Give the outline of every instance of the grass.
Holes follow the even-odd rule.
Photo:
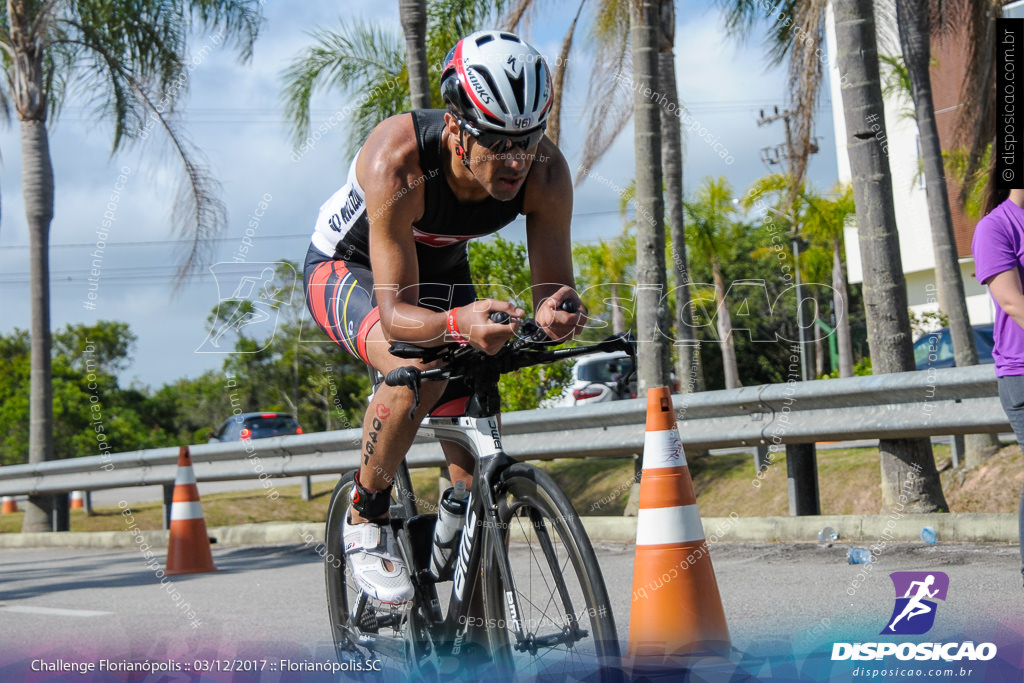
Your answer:
[[[755,476],[753,457],[749,453],[712,456],[690,455],[689,464],[699,508],[704,517],[788,515],[787,471],[784,451],[772,454],[772,462],[761,479]],[[944,492],[952,512],[1016,512],[1024,475],[1020,448],[1009,445],[972,472],[942,466],[949,461],[949,446],[935,446],[935,457],[940,466]],[[877,448],[818,450],[817,464],[822,515],[877,514],[881,511],[880,474]],[[299,486],[278,487],[280,497],[270,501],[261,489],[204,495],[201,499],[208,527],[275,521],[322,522],[334,483],[313,483],[311,501],[302,501]],[[540,464],[567,493],[580,515],[620,516],[626,508],[633,481],[633,460],[626,458],[564,459]],[[89,518],[75,511],[71,516],[71,531],[124,530],[120,507],[97,507]],[[435,511],[438,498],[438,469],[412,471],[413,484],[421,510]],[[138,528],[161,529],[161,504],[153,503],[131,505]],[[0,533],[20,532],[23,513],[0,515]]]

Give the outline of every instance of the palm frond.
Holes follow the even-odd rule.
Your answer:
[[[397,113],[407,106],[408,90],[404,45],[398,35],[359,20],[351,23],[342,22],[337,30],[322,29],[311,34],[314,42],[295,58],[282,74],[285,114],[292,131],[293,143],[297,146],[308,138],[310,127],[312,97],[318,92],[333,88],[344,94],[363,93],[364,104],[374,97],[379,101],[404,102],[387,115]],[[362,110],[363,104],[354,105],[350,101],[341,111],[349,112]],[[386,91],[399,90],[401,94]]]
[[[763,176],[757,179],[751,186],[749,190],[740,200],[740,205],[747,209],[751,209],[757,203],[763,199],[763,195],[778,195],[789,189],[789,178],[786,174],[778,173]]]
[[[440,54],[442,59],[460,38],[476,31],[495,27],[500,23],[498,18],[508,5],[507,0],[428,0],[427,10],[428,18],[428,54]]]
[[[955,144],[967,149],[967,160],[962,177],[969,180],[983,167],[983,159],[986,148],[995,137],[996,109],[995,92],[995,59],[997,40],[995,19],[1001,16],[1002,0],[949,0],[947,4],[951,13],[956,15],[962,27],[969,53],[959,101],[972,103],[972,107],[962,107],[959,112],[954,136]],[[967,202],[970,191],[970,183],[963,183],[957,202],[963,205]]]
[[[519,29],[520,25],[526,21],[526,13],[535,6],[534,0],[518,0],[515,7],[511,9],[509,13],[502,21],[500,25],[503,30],[513,31]]]
[[[243,59],[248,58],[259,29],[261,4],[254,0],[137,0],[131,3],[110,2],[106,0],[79,0],[66,6],[54,4],[54,14],[49,23],[48,77],[57,97],[50,103],[54,110],[59,109],[61,92],[73,88],[85,95],[96,111],[98,120],[109,119],[114,123],[114,152],[128,139],[139,137],[148,107],[135,98],[135,89],[143,84],[161,94],[156,105],[162,113],[171,111],[187,90],[190,73],[212,49],[224,43],[235,43]],[[200,28],[218,29],[188,62],[189,34]]]
[[[229,44],[233,44],[238,50],[241,61],[247,61],[251,58],[254,44],[263,22],[262,10],[265,0],[184,0],[194,19],[193,24],[197,23],[208,29],[216,29],[223,32]],[[174,2],[161,2],[166,5],[183,5],[183,0],[174,0]]]
[[[201,150],[190,142],[174,121],[172,112],[164,110],[156,95],[150,93],[144,83],[140,81],[121,64],[107,55],[105,61],[110,68],[109,74],[112,85],[118,92],[114,106],[123,106],[135,117],[140,111],[145,112],[145,125],[135,129],[125,127],[124,131],[133,132],[132,138],[147,139],[155,126],[161,128],[174,155],[179,158],[184,172],[171,211],[172,230],[187,239],[187,245],[180,257],[181,264],[175,277],[174,290],[178,291],[188,277],[198,272],[208,263],[213,247],[212,239],[227,225],[227,209],[221,198],[221,185],[211,173]]]
[[[579,167],[588,170],[601,158],[632,116],[634,89],[649,85],[634,82],[632,76],[631,45],[629,38],[629,4],[623,0],[610,0],[601,4],[590,33],[590,41],[596,50],[586,102],[591,103],[585,125],[588,134]],[[587,174],[578,172],[576,182],[577,187]]]
[[[723,12],[726,32],[738,40],[743,41],[749,36],[754,34],[756,26],[767,18],[770,27],[765,39],[765,46],[769,59],[768,67],[778,66],[784,61],[795,39],[796,31],[794,27],[801,23],[797,17],[804,11],[804,0],[782,0],[767,7],[765,3],[746,0],[716,0],[716,3]]]
[[[789,65],[789,90],[794,115],[791,119],[791,146],[788,170],[791,180],[791,190],[786,204],[793,203],[802,185],[814,141],[813,134],[814,115],[823,79],[824,29],[827,0],[805,0],[800,3],[794,16],[794,38],[792,43]]]
[[[732,201],[733,193],[731,184],[722,176],[716,178],[705,177],[699,186],[692,201],[684,201],[684,208],[690,219],[686,233],[687,247],[691,251],[693,259],[707,261],[715,259],[725,263],[734,243],[732,235],[737,226],[732,219],[735,213],[735,207]]]
[[[561,125],[561,113],[563,98],[569,83],[569,55],[572,47],[577,25],[584,6],[588,0],[580,0],[576,13],[564,37],[558,58],[555,64],[553,74],[553,90],[554,96],[552,106],[548,118],[548,125],[547,134],[557,146],[559,141]]]

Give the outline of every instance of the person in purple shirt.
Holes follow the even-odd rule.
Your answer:
[[[985,215],[976,227],[972,243],[972,250],[975,261],[975,276],[979,282],[988,286],[990,294],[996,305],[994,329],[994,347],[993,354],[1001,402],[1018,441],[1024,450],[1024,288],[1022,284],[1024,268],[1024,189],[994,189],[990,186]],[[1022,491],[1018,517],[1023,573],[1024,565],[1024,491]]]

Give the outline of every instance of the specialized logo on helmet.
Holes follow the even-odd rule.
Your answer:
[[[513,78],[519,78],[522,71],[522,67],[517,62],[516,56],[510,54],[505,66],[505,71]]]
[[[475,70],[470,70],[466,73],[473,90],[480,99],[483,104],[490,104],[493,100],[485,85],[477,74]]]

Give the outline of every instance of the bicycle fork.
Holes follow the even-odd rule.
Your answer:
[[[451,655],[459,655],[469,627],[465,604],[467,587],[471,577],[479,574],[482,558],[483,537],[477,538],[478,533],[489,535],[493,548],[504,547],[506,540],[494,488],[503,471],[515,462],[503,449],[496,416],[458,418],[447,424],[431,420],[428,428],[436,437],[456,441],[477,455],[478,469],[461,535],[456,558],[449,614],[461,619],[463,623],[455,623],[455,637],[452,643]],[[535,654],[538,649],[568,642],[574,642],[586,636],[588,632],[581,630],[569,606],[571,602],[563,586],[559,584],[560,598],[567,611],[567,626],[559,633],[534,639],[526,634],[519,615],[523,614],[507,552],[496,552],[486,560],[496,562],[517,650]],[[536,511],[531,511],[531,524],[550,566],[556,566],[552,544],[542,520]]]

